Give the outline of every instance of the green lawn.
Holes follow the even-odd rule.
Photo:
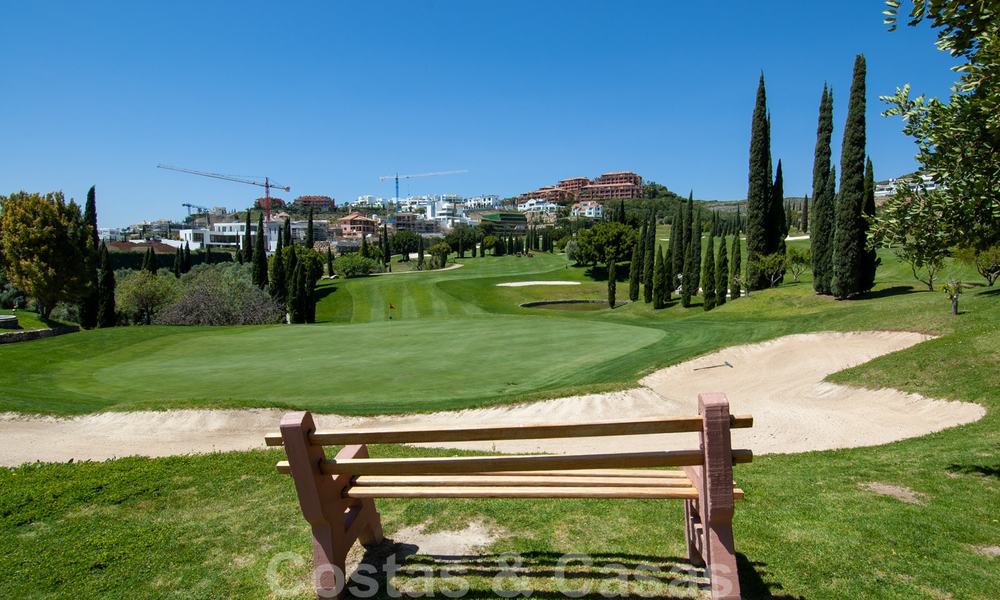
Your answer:
[[[989,409],[980,422],[880,447],[763,457],[737,468],[736,479],[748,494],[736,511],[736,540],[744,589],[748,597],[817,598],[995,598],[1000,584],[1000,559],[987,550],[1000,545],[1000,391],[1000,290],[971,286],[961,298],[962,315],[952,317],[944,293],[923,291],[891,254],[884,254],[878,287],[870,299],[839,302],[813,295],[808,279],[744,298],[707,313],[699,307],[653,310],[642,302],[613,310],[565,312],[518,308],[526,300],[604,296],[604,284],[589,282],[582,269],[568,269],[561,257],[467,259],[458,270],[345,281],[327,284],[318,326],[205,329],[143,328],[91,332],[0,348],[0,408],[72,413],[98,409],[223,403],[309,406],[322,402],[340,412],[375,412],[476,404],[628,385],[644,372],[722,346],[807,330],[905,329],[933,333],[941,337],[831,376],[834,381],[873,387],[889,386],[937,397],[978,402]],[[310,541],[289,480],[272,472],[281,452],[263,451],[161,459],[125,459],[100,463],[28,466],[0,471],[0,597],[266,597],[268,562],[283,551],[308,559]],[[553,598],[553,563],[562,552],[593,552],[598,563],[652,564],[666,570],[679,565],[683,541],[679,503],[647,501],[380,500],[388,535],[407,524],[459,529],[476,519],[502,529],[506,534],[472,565],[471,597],[487,597],[498,570],[492,552],[523,552],[525,584],[538,597]],[[910,504],[866,490],[869,482],[906,486],[921,495],[922,504]],[[496,282],[530,279],[587,280],[581,287],[496,288]],[[615,569],[579,568],[572,583],[608,584]],[[309,582],[306,563],[281,569],[281,582]],[[372,449],[377,456],[445,453],[392,446]],[[214,398],[203,389],[215,377],[231,384]],[[410,564],[445,567],[445,560],[417,555]],[[949,265],[949,273],[971,282],[977,279],[961,265]],[[326,397],[306,397],[317,390],[304,379],[315,379],[328,389]],[[523,384],[515,394],[499,396],[506,381]],[[321,375],[302,378],[303,364]]]

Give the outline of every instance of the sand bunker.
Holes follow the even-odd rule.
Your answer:
[[[554,281],[530,281],[508,282],[496,284],[497,287],[514,287],[537,286],[572,286],[582,284],[578,281],[560,281],[556,280]]]
[[[578,396],[525,404],[426,414],[376,417],[316,416],[320,428],[542,423],[696,414],[698,392],[723,391],[728,395],[733,413],[755,415],[755,426],[750,430],[734,430],[734,446],[752,449],[756,453],[782,453],[876,445],[918,436],[978,420],[986,411],[978,404],[931,399],[890,389],[868,390],[822,382],[827,375],[927,340],[928,336],[903,332],[794,334],[762,343],[732,347],[657,371],[640,381],[641,387],[619,392]],[[0,414],[0,465],[10,466],[34,461],[98,460],[127,455],[161,456],[178,454],[263,448],[263,434],[276,430],[282,410],[261,409],[253,410],[188,410],[97,414],[63,418]],[[446,444],[451,447],[507,452],[580,452],[682,448],[696,443],[694,433],[610,438],[579,438],[542,442],[530,440]]]

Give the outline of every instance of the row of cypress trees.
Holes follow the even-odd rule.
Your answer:
[[[870,158],[866,158],[866,125],[865,120],[866,98],[866,62],[863,54],[859,54],[855,61],[842,146],[839,191],[835,186],[837,171],[832,164],[833,90],[824,85],[820,102],[813,170],[813,207],[811,241],[814,291],[841,299],[857,296],[872,289],[879,260],[874,250],[867,247],[868,219],[875,214],[873,165]]]
[[[761,73],[752,118],[749,160],[747,221],[746,232],[748,259],[751,267],[748,271],[747,282],[750,289],[760,289],[772,285],[766,273],[758,271],[753,265],[758,258],[775,253],[785,254],[785,240],[788,225],[785,215],[782,164],[779,158],[776,170],[772,170],[771,137],[771,117],[767,107],[765,80]]]

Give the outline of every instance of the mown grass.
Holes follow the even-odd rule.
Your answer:
[[[963,314],[953,317],[944,294],[919,290],[906,269],[887,254],[873,298],[841,302],[813,296],[808,280],[750,296],[710,312],[676,307],[654,312],[642,302],[619,309],[544,316],[516,305],[526,300],[604,293],[601,282],[566,288],[495,288],[498,281],[527,279],[526,265],[539,269],[530,279],[587,279],[580,269],[567,269],[558,257],[469,259],[466,267],[451,272],[351,281],[334,283],[322,306],[327,319],[357,324],[326,326],[330,332],[411,324],[419,328],[444,323],[459,331],[473,322],[557,322],[571,328],[599,324],[659,332],[657,340],[589,367],[582,389],[629,384],[642,372],[721,346],[801,331],[875,329],[917,330],[941,337],[831,376],[833,381],[872,387],[889,386],[935,397],[978,402],[988,407],[987,417],[976,423],[880,447],[762,457],[737,469],[737,480],[748,496],[737,508],[736,539],[746,597],[827,598],[994,598],[1000,585],[1000,561],[985,549],[1000,545],[1000,391],[1000,294],[989,288],[969,287],[962,299]],[[284,551],[303,559],[279,569],[281,585],[301,584],[296,597],[308,597],[309,537],[289,480],[272,472],[280,452],[263,451],[160,459],[125,459],[100,463],[28,466],[0,471],[0,597],[266,597],[272,594],[267,575],[269,562]],[[483,521],[504,534],[487,551],[460,559],[470,566],[471,597],[491,596],[494,578],[503,574],[496,553],[521,552],[523,584],[534,596],[554,597],[553,563],[564,552],[593,553],[597,563],[653,564],[665,570],[684,566],[680,503],[648,501],[379,500],[388,536],[402,527],[426,522],[433,529],[463,529],[470,521]],[[392,321],[357,306],[403,292],[406,278],[423,278],[427,285],[413,289],[428,297]],[[616,586],[621,569],[596,566],[576,569],[572,586]],[[34,386],[23,401],[57,403],[62,392],[42,393],[51,382],[27,378],[3,380],[5,399],[22,382]],[[78,360],[68,346],[58,352],[52,341],[20,345],[40,350],[21,359],[56,364]],[[470,359],[473,369],[486,361],[509,362],[528,348],[508,341]],[[918,505],[868,491],[871,482],[903,486],[920,495]],[[149,337],[133,345],[130,353],[150,352],[158,338],[190,330],[134,329]],[[390,446],[372,449],[377,456],[440,455],[448,452]],[[451,561],[418,554],[409,564],[441,568]],[[416,340],[432,357],[450,340],[438,338]],[[113,352],[117,343],[113,336],[83,350]],[[439,307],[453,302],[466,303],[464,318]],[[972,274],[953,264],[952,273],[972,282]],[[166,395],[180,383],[156,382]],[[76,334],[63,339],[100,340],[99,336]],[[548,349],[549,359],[576,350]],[[331,366],[329,385],[338,386],[338,372]],[[258,367],[249,360],[241,368],[244,375]],[[296,328],[261,328],[283,331],[295,339]],[[444,310],[436,319],[423,311]],[[390,360],[374,367],[399,367]],[[373,374],[372,389],[384,384]]]

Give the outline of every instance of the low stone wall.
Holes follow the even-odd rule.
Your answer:
[[[79,331],[79,327],[73,326],[61,326],[53,328],[29,331],[6,333],[0,333],[0,344],[14,343],[56,336]]]

